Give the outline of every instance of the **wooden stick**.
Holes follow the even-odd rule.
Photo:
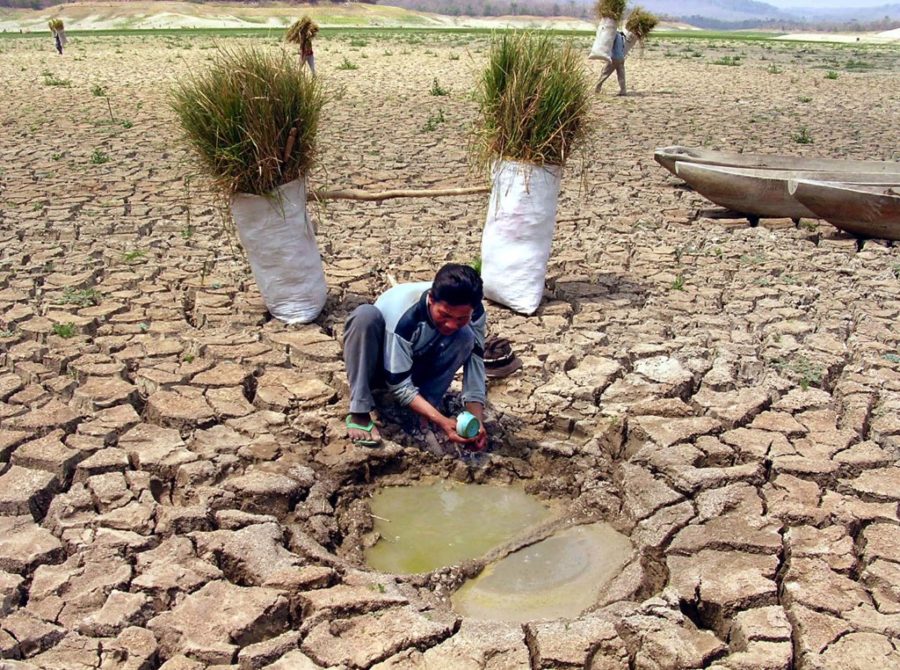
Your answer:
[[[442,189],[419,189],[409,190],[397,189],[378,192],[371,192],[360,189],[346,189],[310,191],[307,196],[307,200],[312,201],[335,200],[376,201],[398,198],[429,198],[447,196],[462,196],[490,192],[490,186],[481,186],[477,187],[469,187]]]
[[[297,126],[291,128],[286,144],[283,156],[283,160],[282,163],[287,163],[291,153],[296,140],[297,132]]]

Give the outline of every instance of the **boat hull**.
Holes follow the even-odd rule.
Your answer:
[[[842,230],[859,236],[893,240],[900,240],[900,187],[878,187],[810,180],[792,180],[789,185],[789,190],[796,199],[822,219]]]
[[[676,175],[676,162],[680,161],[698,164],[764,169],[840,172],[854,172],[900,174],[900,162],[820,158],[812,158],[774,155],[746,154],[709,150],[702,148],[676,146],[657,148],[654,154],[655,160],[672,173]]]
[[[765,218],[818,218],[815,213],[791,195],[789,191],[789,182],[793,180],[812,179],[822,181],[840,181],[852,183],[878,185],[900,185],[900,175],[873,173],[852,173],[753,169],[688,163],[679,161],[676,165],[676,174],[700,194],[716,204],[752,217]]]

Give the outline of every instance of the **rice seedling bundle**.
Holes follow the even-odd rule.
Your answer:
[[[531,314],[540,306],[554,230],[562,167],[585,132],[585,122],[589,103],[587,78],[582,59],[569,44],[559,45],[549,35],[521,32],[504,34],[494,38],[487,65],[477,87],[480,118],[473,147],[478,162],[493,165],[493,184],[482,243],[482,274],[486,297],[522,313]]]
[[[48,22],[48,26],[53,33],[60,32],[64,30],[64,24],[62,19],[56,18],[57,19],[52,19]]]
[[[496,37],[492,45],[487,66],[478,83],[476,95],[479,106],[480,124],[476,132],[475,148],[478,161],[487,166],[498,158],[542,165],[563,165],[585,130],[584,124],[589,106],[588,83],[582,58],[570,44],[557,44],[550,35],[525,32],[510,32]]]
[[[626,31],[631,35],[633,35],[638,42],[642,43],[646,40],[650,33],[659,24],[659,19],[653,14],[645,10],[642,7],[636,6],[631,10],[625,25]]]
[[[311,39],[317,35],[319,27],[309,16],[305,16],[294,22],[288,29],[285,35],[285,40],[290,43],[299,44],[301,48],[307,45]]]
[[[273,316],[288,323],[309,323],[321,312],[327,295],[322,263],[306,207],[306,174],[315,159],[316,138],[324,96],[320,83],[300,68],[293,57],[281,50],[270,52],[250,47],[221,50],[208,70],[181,79],[173,88],[171,102],[187,142],[216,185],[230,200],[233,219],[266,306]]]
[[[627,3],[627,0],[596,0],[595,10],[599,18],[604,19],[613,19],[618,24],[624,15]]]
[[[320,83],[300,69],[293,58],[283,52],[265,52],[251,47],[220,51],[207,71],[191,75],[177,83],[172,94],[172,105],[182,127],[187,142],[222,191],[229,194],[241,192],[262,195],[305,174],[313,163],[316,146],[316,137],[324,96]]]

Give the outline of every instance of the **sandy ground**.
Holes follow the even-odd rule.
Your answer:
[[[75,38],[60,58],[48,39],[0,39],[0,238],[0,657],[16,668],[380,667],[385,668],[884,668],[900,666],[900,528],[898,524],[900,432],[900,248],[879,240],[857,241],[818,221],[769,220],[759,227],[715,217],[708,204],[653,162],[653,147],[678,143],[748,151],[890,159],[897,151],[900,78],[895,50],[821,45],[697,43],[655,44],[628,61],[630,96],[599,95],[590,114],[594,134],[581,159],[566,167],[544,304],[533,318],[489,306],[490,330],[510,338],[526,366],[488,389],[492,453],[477,462],[433,457],[401,440],[370,451],[349,445],[341,429],[347,398],[340,353],[343,320],[356,305],[373,300],[389,282],[427,279],[441,263],[477,258],[487,196],[330,205],[314,209],[329,288],[328,306],[315,324],[290,328],[267,319],[249,272],[212,196],[184,152],[165,97],[174,78],[205,65],[214,44],[199,37]],[[369,573],[356,560],[370,523],[364,499],[370,487],[427,473],[468,481],[523,482],[538,495],[567,500],[572,519],[606,519],[633,538],[635,557],[592,609],[575,619],[511,626],[459,619],[447,606],[447,596],[480,562],[411,578]],[[324,116],[320,164],[309,177],[312,185],[367,188],[461,186],[480,182],[466,167],[467,132],[477,112],[469,94],[487,43],[465,35],[407,35],[383,41],[345,37],[319,40],[316,59],[332,95]],[[741,57],[737,68],[712,64],[725,55]],[[867,63],[864,72],[845,71],[847,61]],[[450,95],[429,95],[435,78]],[[805,127],[813,144],[792,140]],[[336,69],[345,58],[359,69]]]

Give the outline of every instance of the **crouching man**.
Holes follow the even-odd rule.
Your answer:
[[[380,435],[370,414],[375,406],[372,389],[384,382],[396,401],[437,426],[450,441],[481,450],[487,446],[487,436],[483,424],[483,413],[486,396],[485,373],[483,355],[486,327],[482,280],[477,272],[467,265],[447,264],[438,271],[433,281],[397,285],[381,295],[373,305],[360,305],[347,319],[344,334],[344,356],[350,389],[350,407],[346,422],[348,436],[356,445],[373,446],[380,444]],[[457,433],[455,418],[444,415],[439,409],[456,372],[463,368],[463,400],[467,409],[481,422],[481,430],[475,438],[466,439]]]

